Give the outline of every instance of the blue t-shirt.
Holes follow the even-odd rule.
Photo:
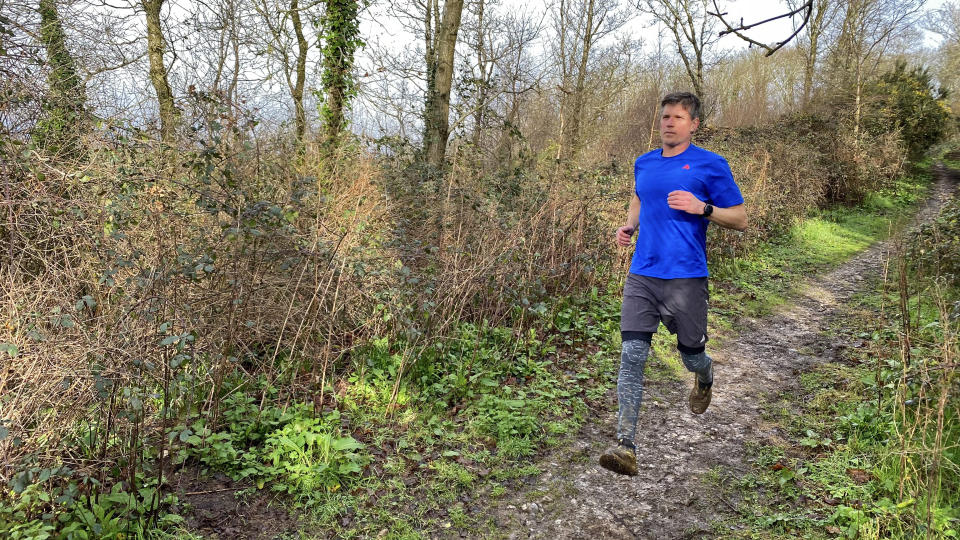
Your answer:
[[[706,257],[706,230],[710,222],[706,218],[669,208],[666,198],[671,191],[681,190],[690,192],[699,199],[718,207],[725,208],[742,204],[744,200],[725,158],[691,144],[683,153],[672,157],[663,157],[661,148],[639,156],[635,163],[635,191],[641,203],[637,239],[630,270],[633,274],[664,279],[708,277]]]

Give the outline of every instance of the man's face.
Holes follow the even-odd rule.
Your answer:
[[[663,107],[660,122],[660,133],[663,146],[671,148],[679,146],[690,142],[693,134],[697,129],[699,125],[699,119],[691,119],[690,113],[680,104],[668,104]]]

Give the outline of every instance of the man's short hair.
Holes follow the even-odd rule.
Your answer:
[[[691,120],[700,118],[701,110],[701,103],[699,99],[695,94],[688,92],[673,92],[665,96],[661,102],[661,109],[667,105],[679,104],[691,115]]]

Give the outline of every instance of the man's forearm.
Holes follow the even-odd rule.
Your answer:
[[[631,227],[635,232],[639,223],[640,201],[635,192],[630,201],[628,211],[627,219],[625,225]]]
[[[745,230],[747,226],[747,219],[745,210],[743,204],[727,208],[714,207],[713,211],[707,219],[720,226],[741,231]]]

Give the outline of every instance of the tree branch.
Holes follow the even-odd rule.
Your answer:
[[[721,13],[716,0],[712,0],[716,11],[707,13],[718,18],[727,29],[718,33],[721,37],[728,34],[732,34],[752,45],[757,45],[768,52],[764,55],[769,57],[797,36],[809,21],[812,13],[813,5],[813,0],[807,0],[797,8],[789,12],[754,23],[745,25],[741,22],[740,26],[735,27],[728,23],[724,17],[725,13]],[[784,18],[790,18],[805,10],[805,14],[802,22],[791,35],[784,40],[776,43],[775,46],[768,45],[755,40],[743,34],[742,32],[773,21]]]

